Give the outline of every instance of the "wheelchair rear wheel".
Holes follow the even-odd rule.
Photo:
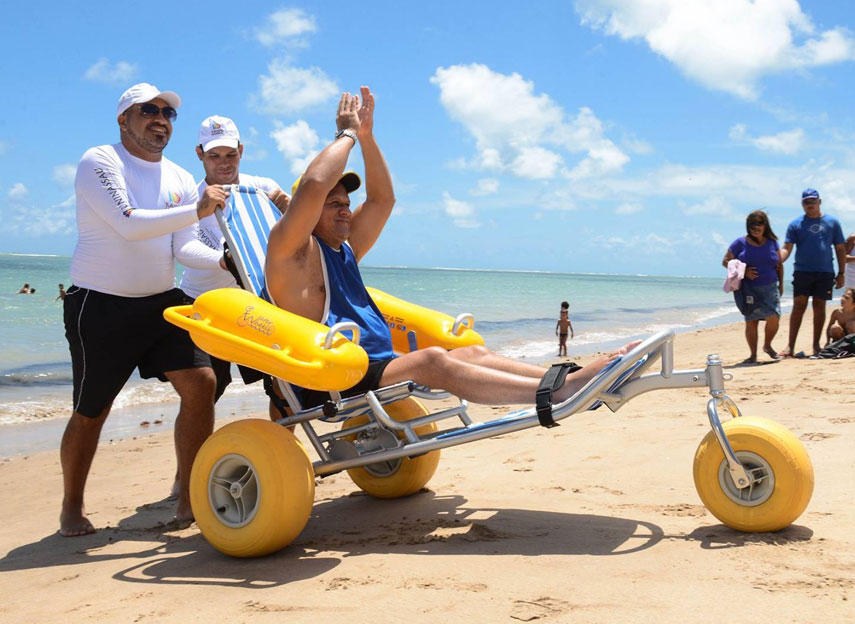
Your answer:
[[[232,423],[215,432],[202,446],[193,464],[190,487],[191,504],[196,521],[203,535],[216,549],[230,556],[243,557],[261,556],[279,550],[295,539],[305,526],[310,516],[314,497],[314,477],[312,465],[305,448],[289,430],[272,422],[259,419],[250,419]]]
[[[436,450],[413,458],[404,458],[372,464],[348,470],[348,475],[358,487],[370,495],[380,498],[400,498],[417,492],[427,483],[436,471],[440,457],[440,451]],[[389,416],[400,423],[429,414],[428,410],[418,401],[412,397],[384,406]],[[365,432],[344,438],[365,450],[383,447],[393,449],[396,445],[394,439],[390,441],[381,436],[375,436]],[[370,422],[368,416],[363,415],[348,419],[341,426],[345,429]],[[421,434],[437,431],[434,422],[415,428],[416,433]],[[402,434],[397,435],[402,438]]]

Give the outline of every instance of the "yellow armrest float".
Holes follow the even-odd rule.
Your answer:
[[[250,367],[306,388],[327,391],[340,391],[351,387],[361,380],[367,370],[368,358],[364,350],[340,333],[335,334],[329,349],[323,349],[329,327],[281,309],[246,291],[233,288],[212,290],[199,296],[192,305],[172,307],[164,310],[164,319],[188,331],[195,344],[201,349],[218,358]]]
[[[414,331],[418,349],[435,346],[449,350],[461,347],[484,344],[483,338],[473,329],[474,321],[471,316],[453,332],[455,319],[445,314],[403,300],[368,286],[367,290],[383,314],[390,328],[394,350],[398,353],[407,353],[411,351],[408,333]]]

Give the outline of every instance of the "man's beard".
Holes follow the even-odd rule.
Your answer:
[[[129,126],[126,131],[129,136],[133,139],[135,143],[147,152],[160,154],[167,145],[169,139],[168,135],[164,135],[162,144],[151,141],[145,138],[145,135],[137,135]]]

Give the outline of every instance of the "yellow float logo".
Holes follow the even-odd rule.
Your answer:
[[[275,326],[272,320],[264,316],[251,314],[255,306],[247,306],[244,312],[237,320],[238,327],[248,327],[268,336],[272,335],[275,331]]]

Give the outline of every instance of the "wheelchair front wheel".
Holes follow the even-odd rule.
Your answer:
[[[703,503],[710,512],[725,525],[741,531],[752,532],[777,531],[789,525],[799,517],[806,507],[813,493],[814,475],[812,464],[805,448],[795,435],[778,423],[763,418],[741,417],[729,420],[723,424],[725,434],[736,456],[747,471],[751,481],[750,486],[740,489],[736,487],[730,475],[724,454],[713,432],[709,432],[701,442],[695,454],[693,472],[696,489]]]

